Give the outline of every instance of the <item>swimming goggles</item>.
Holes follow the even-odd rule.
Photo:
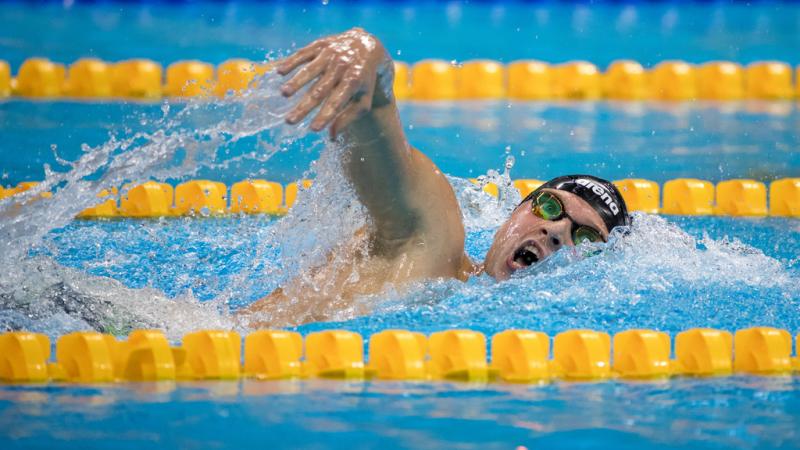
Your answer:
[[[585,241],[594,242],[602,242],[604,241],[600,232],[588,226],[577,224],[575,220],[566,213],[563,203],[558,197],[548,192],[542,192],[532,200],[532,210],[533,214],[542,219],[550,221],[557,221],[567,217],[572,223],[572,228],[571,232],[573,244],[577,245]]]

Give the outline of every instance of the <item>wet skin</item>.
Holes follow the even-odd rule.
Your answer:
[[[355,29],[317,40],[280,62],[276,72],[288,78],[280,90],[285,97],[293,97],[304,85],[310,87],[286,118],[287,123],[296,124],[311,116],[310,128],[316,131],[328,130],[332,139],[339,138],[348,149],[344,157],[345,173],[371,218],[371,226],[358,232],[331,252],[326,262],[300,275],[242,312],[252,326],[283,326],[332,318],[337,311],[350,307],[354,313],[367,313],[352,302],[358,296],[381,293],[390,285],[396,289],[415,280],[435,278],[455,278],[463,280],[484,272],[499,280],[505,280],[515,271],[541,261],[564,245],[574,245],[571,238],[572,220],[595,229],[606,239],[608,232],[601,218],[587,202],[566,191],[550,191],[562,200],[568,218],[549,222],[533,214],[529,201],[521,204],[498,230],[483,264],[473,263],[464,251],[465,232],[457,199],[446,177],[430,159],[409,145],[403,132],[392,90],[393,80],[392,60],[378,39],[363,30]]]

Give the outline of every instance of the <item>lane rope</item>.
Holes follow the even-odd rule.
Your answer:
[[[300,190],[311,188],[313,180],[303,180],[285,185],[276,182],[250,179],[237,182],[229,187],[222,183],[208,180],[190,180],[173,187],[169,184],[149,181],[142,184],[104,190],[97,196],[101,199],[98,204],[81,212],[78,218],[146,218],[180,216],[216,216],[234,214],[258,214],[283,215],[292,207]],[[716,184],[709,181],[690,178],[680,178],[667,181],[661,186],[653,181],[642,179],[626,179],[614,181],[624,198],[629,211],[638,211],[653,214],[680,215],[711,215],[745,217],[779,216],[784,217],[800,217],[800,178],[785,178],[772,181],[769,185],[752,179],[735,179],[722,181]],[[38,182],[23,182],[14,187],[0,188],[0,201],[14,201],[18,194],[37,188]],[[542,184],[540,179],[516,179],[513,184],[523,198]],[[498,197],[500,190],[496,184],[477,179],[470,179],[476,189],[481,190],[488,196]],[[51,192],[41,192],[36,196],[18,202],[53,201]]]
[[[648,69],[632,60],[618,60],[609,65],[604,72],[591,62],[581,61],[553,64],[535,60],[522,60],[506,64],[490,60],[473,60],[460,63],[431,59],[412,64],[395,62],[395,95],[400,100],[431,101],[477,100],[598,100],[603,99],[629,101],[655,100],[666,101],[687,101],[700,100],[731,101],[747,99],[768,100],[788,100],[800,97],[800,65],[794,71],[788,63],[777,61],[758,61],[745,66],[729,61],[713,61],[698,65],[678,60],[666,60]],[[82,58],[68,66],[43,58],[30,58],[21,63],[14,78],[8,63],[0,60],[0,97],[100,99],[131,99],[156,101],[162,98],[213,97],[235,96],[249,88],[257,77],[271,70],[269,64],[240,59],[230,59],[216,66],[202,61],[177,61],[165,69],[158,63],[144,58],[111,63],[95,58]]]
[[[332,330],[310,333],[304,338],[297,332],[278,330],[260,330],[247,334],[243,340],[237,332],[220,330],[201,330],[185,335],[179,346],[172,346],[159,330],[134,330],[124,340],[94,331],[75,332],[58,337],[55,347],[55,358],[51,359],[51,344],[47,335],[23,331],[0,333],[0,381],[8,383],[61,381],[83,383],[170,380],[236,380],[244,377],[264,380],[302,378],[413,380],[444,380],[478,382],[540,383],[555,380],[661,379],[676,376],[704,377],[743,374],[762,376],[790,375],[800,371],[800,359],[792,356],[792,338],[788,331],[769,327],[755,327],[731,332],[697,327],[678,333],[674,340],[675,358],[671,358],[672,340],[667,333],[653,330],[635,329],[620,332],[611,337],[608,333],[590,330],[568,330],[551,337],[541,332],[511,329],[494,334],[488,347],[485,334],[470,330],[447,330],[426,335],[405,330],[387,330],[371,335],[368,342],[368,362],[364,357],[364,341],[360,334],[345,330]]]

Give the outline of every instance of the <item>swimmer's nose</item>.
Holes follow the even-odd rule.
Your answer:
[[[571,229],[569,221],[565,220],[558,220],[560,221],[549,222],[542,227],[541,232],[542,243],[548,253],[553,253],[560,249],[561,247],[570,242],[569,231]]]

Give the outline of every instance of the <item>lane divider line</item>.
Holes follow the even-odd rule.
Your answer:
[[[301,180],[284,186],[275,182],[263,180],[243,180],[228,187],[222,183],[206,180],[190,180],[174,186],[153,181],[104,190],[97,196],[101,199],[98,204],[81,212],[78,218],[144,218],[178,216],[216,216],[230,214],[260,214],[281,215],[286,213],[296,200],[299,190],[312,188],[313,180]],[[626,179],[614,181],[624,198],[629,211],[637,211],[652,214],[681,215],[712,215],[742,217],[762,217],[767,216],[800,217],[800,178],[785,178],[772,181],[768,188],[763,182],[747,179],[736,179],[721,181],[715,185],[709,181],[690,178],[668,180],[662,187],[656,182],[644,179]],[[0,188],[0,201],[37,187],[37,182],[23,182],[14,187]],[[534,179],[518,179],[511,182],[523,198],[544,182]],[[496,184],[470,179],[473,184],[487,195],[497,197],[501,191]],[[41,197],[52,198],[52,193],[42,192]]]
[[[506,99],[523,101],[552,100],[692,101],[696,100],[735,101],[746,99],[769,100],[788,100],[800,97],[800,86],[789,64],[778,61],[757,61],[744,66],[732,61],[713,61],[698,65],[678,60],[663,61],[648,69],[634,60],[616,60],[603,72],[591,62],[577,61],[555,64],[534,60],[522,60],[509,63],[483,59],[466,61],[460,64],[438,59],[427,59],[411,65],[398,61],[394,63],[395,71],[394,91],[397,99],[421,101],[494,100]],[[174,62],[164,70],[160,63],[145,59],[134,59],[113,63],[94,58],[81,58],[68,67],[45,58],[25,59],[13,77],[8,63],[0,60],[0,97],[50,98],[158,100],[162,98],[213,97],[235,96],[250,88],[258,77],[271,69],[270,64],[234,58],[215,66],[206,62],[191,60]]]
[[[675,357],[671,360],[672,340],[667,333],[644,329],[624,330],[611,337],[608,333],[591,330],[568,330],[551,337],[542,332],[512,329],[495,334],[488,345],[486,336],[479,332],[465,329],[446,330],[428,335],[404,330],[385,330],[368,337],[369,360],[364,358],[364,341],[360,334],[345,330],[330,330],[311,333],[303,338],[299,333],[281,330],[261,330],[250,333],[243,339],[237,332],[221,330],[201,330],[185,335],[179,346],[173,347],[160,330],[134,330],[124,340],[94,331],[73,332],[57,338],[55,359],[51,359],[51,344],[47,335],[23,331],[0,333],[0,383],[41,383],[60,381],[72,383],[95,383],[170,380],[236,380],[243,377],[264,380],[303,378],[410,380],[443,380],[477,382],[543,383],[554,380],[573,381],[595,381],[613,379],[663,379],[678,376],[702,377],[741,374],[761,376],[785,376],[800,372],[800,360],[792,354],[792,338],[787,330],[768,327],[753,327],[732,333],[723,330],[695,328],[678,333],[674,340]]]

